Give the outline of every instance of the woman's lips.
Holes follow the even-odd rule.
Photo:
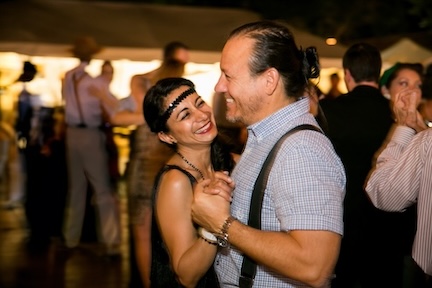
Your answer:
[[[212,127],[212,123],[210,121],[209,123],[205,125],[205,126],[195,132],[198,134],[200,134],[208,132],[211,128]]]

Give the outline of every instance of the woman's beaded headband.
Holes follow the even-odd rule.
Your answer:
[[[191,87],[187,90],[183,92],[170,104],[169,105],[166,111],[164,112],[160,118],[160,123],[166,123],[166,121],[167,121],[174,110],[186,97],[194,93],[195,91],[195,89]]]

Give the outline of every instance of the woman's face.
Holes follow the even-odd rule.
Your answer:
[[[217,135],[218,133],[215,120],[212,109],[196,92],[194,92],[181,101],[173,111],[167,121],[168,132],[164,134],[169,134],[174,143],[185,145],[194,145],[211,144]],[[166,97],[165,106],[168,107],[183,92],[190,88],[186,86],[183,86],[173,91]]]
[[[393,103],[397,94],[403,90],[407,89],[412,90],[421,90],[422,81],[421,76],[415,71],[411,69],[406,68],[399,71],[395,78],[392,81],[387,88],[390,95],[390,99],[392,103]]]
[[[113,78],[113,72],[114,74],[113,66],[109,64],[104,64],[102,67],[101,71],[101,75],[106,78],[109,82],[111,82]]]

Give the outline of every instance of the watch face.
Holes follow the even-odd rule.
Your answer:
[[[219,237],[217,238],[218,244],[219,246],[224,248],[228,246],[228,241],[226,239]]]

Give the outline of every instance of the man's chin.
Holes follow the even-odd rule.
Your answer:
[[[241,118],[239,117],[237,117],[233,115],[226,115],[226,120],[231,123],[237,123],[241,122]]]

